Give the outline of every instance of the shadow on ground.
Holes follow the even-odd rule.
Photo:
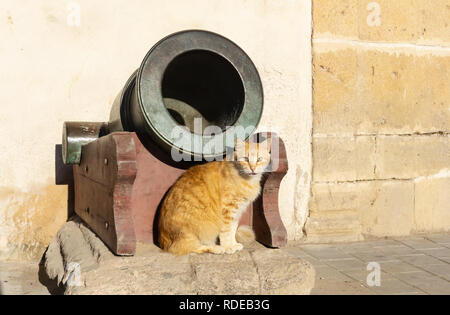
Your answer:
[[[38,278],[40,283],[45,286],[51,295],[63,295],[64,293],[64,288],[58,286],[57,279],[51,280],[53,279],[50,279],[45,271],[45,255],[48,249],[49,248],[47,248],[42,257],[39,263],[39,265]]]

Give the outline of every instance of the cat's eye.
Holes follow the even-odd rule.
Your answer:
[[[260,157],[256,160],[259,162],[260,162],[264,159],[261,157]]]
[[[241,157],[237,160],[242,161],[248,162],[249,160],[249,158],[247,157]]]

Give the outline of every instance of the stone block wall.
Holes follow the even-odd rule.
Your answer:
[[[305,226],[307,240],[311,242],[357,240],[372,236],[408,235],[417,232],[450,231],[450,0],[427,1],[423,0],[313,0],[313,137],[312,144],[313,166],[309,217]]]

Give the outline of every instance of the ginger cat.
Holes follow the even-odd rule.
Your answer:
[[[270,162],[270,152],[271,142],[269,138],[262,143],[250,143],[235,139],[234,161],[216,161],[192,167],[185,172],[170,189],[162,204],[158,225],[158,239],[160,247],[164,250],[177,255],[182,255],[193,252],[198,253],[231,254],[242,249],[243,245],[236,241],[236,232],[241,215],[258,196],[261,190],[260,181],[262,174]],[[215,244],[218,237],[221,244]]]

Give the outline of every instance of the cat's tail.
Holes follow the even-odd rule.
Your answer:
[[[163,249],[164,250],[176,255],[184,255],[194,251],[200,246],[198,239],[189,236],[187,237],[181,237],[174,240],[162,247]]]
[[[208,253],[221,254],[225,251],[222,247],[215,245],[208,246],[202,245],[197,237],[191,234],[182,234],[175,240],[174,240],[162,247],[162,249],[176,255],[184,255],[190,253]]]
[[[253,242],[255,239],[255,235],[252,228],[250,226],[244,225],[240,225],[242,226],[239,226],[236,232],[236,241],[240,243],[247,244]]]

